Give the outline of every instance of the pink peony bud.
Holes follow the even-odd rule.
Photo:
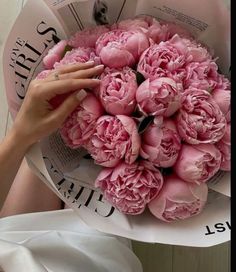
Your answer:
[[[211,144],[201,144],[197,145],[182,145],[182,150],[181,148],[180,154],[174,168],[175,173],[181,178],[186,181],[198,184],[206,182],[218,172],[220,168],[221,160],[221,154],[219,150],[215,146]]]
[[[92,136],[95,130],[95,126],[97,119],[103,115],[104,110],[98,99],[92,94],[88,94],[82,101],[76,109],[67,119],[60,130],[60,133],[66,145],[74,149],[78,148],[82,146],[86,146],[88,142]]]
[[[231,124],[228,124],[226,130],[226,132],[223,138],[217,143],[216,142],[216,146],[220,151],[222,155],[222,159],[220,169],[224,171],[230,171],[231,169]]]
[[[226,128],[226,120],[224,116],[219,107],[208,92],[206,91],[190,87],[190,88],[185,91],[182,97],[182,106],[177,117],[177,127],[180,135],[183,140],[189,144],[210,143],[212,144],[218,142],[223,136],[225,132]]]
[[[170,40],[174,35],[178,34],[178,36],[189,39],[193,38],[191,34],[185,29],[178,25],[174,23],[166,22],[160,22],[158,21],[154,18],[150,16],[142,16],[143,20],[144,20],[148,23],[148,27],[146,35],[154,41],[154,43],[159,44],[160,42]]]
[[[112,26],[112,30],[121,29],[119,30],[128,31],[136,31],[141,30],[139,31],[144,31],[146,32],[149,26],[148,22],[145,21],[144,18],[140,17],[140,18],[131,19],[123,20],[120,22]]]
[[[161,42],[162,41],[166,41],[170,39],[176,34],[177,34],[181,37],[192,39],[192,36],[189,31],[174,23],[161,23],[156,20],[156,19],[150,16],[139,16],[134,19],[130,19],[124,20],[112,26],[112,30],[119,29],[127,31],[133,30],[136,31],[141,31],[143,32],[157,44]]]
[[[167,31],[167,29],[163,29],[160,23],[154,18],[150,16],[141,16],[131,20],[130,19],[122,21],[118,24],[117,23],[117,28],[120,29],[127,31],[140,31],[146,34],[147,37],[153,40],[154,43],[159,43],[162,41],[166,41],[168,36]]]
[[[102,63],[111,68],[122,68],[126,66],[132,67],[138,60],[140,56],[143,52],[145,50],[149,47],[149,43],[148,39],[145,34],[139,31],[129,31],[115,30],[104,34],[97,40],[96,45],[96,50],[97,54],[101,57]]]
[[[54,68],[59,68],[64,65],[78,63],[85,63],[89,61],[94,61],[96,65],[97,65],[101,64],[100,59],[96,54],[93,48],[77,48],[77,49],[73,49],[65,54],[65,55],[61,61],[55,63]]]
[[[121,212],[126,214],[135,215],[140,214],[144,211],[146,206],[151,200],[157,196],[162,187],[163,183],[163,179],[162,175],[159,170],[153,167],[152,164],[146,161],[140,161],[134,163],[130,165],[123,162],[119,164],[119,165],[112,169],[105,169],[100,173],[95,182],[95,186],[100,188],[104,192],[105,198]]]
[[[147,19],[149,23],[148,33],[147,31],[147,36],[153,40],[155,42],[153,43],[159,44],[160,42],[168,40],[168,29],[164,27],[162,27],[160,23],[154,18],[150,17],[146,17],[146,21]]]
[[[62,59],[65,48],[67,44],[67,41],[63,40],[61,40],[61,41],[49,50],[47,55],[44,57],[43,62],[45,68],[47,69],[51,69],[53,68],[55,63],[60,61]]]
[[[168,117],[172,115],[179,109],[181,105],[180,103],[182,86],[178,84],[173,80],[169,78],[159,78],[152,81],[148,79],[141,84],[138,89],[136,94],[136,98],[138,105],[139,109],[144,115],[161,116]]]
[[[123,69],[114,69],[106,68],[104,72],[100,77],[101,81],[99,93],[100,98],[101,102],[108,113],[114,115],[130,115],[134,110],[136,106],[135,94],[138,87],[135,74],[132,69],[128,67],[124,67]]]
[[[191,40],[193,40],[193,36],[188,30],[177,24],[173,22],[163,22],[165,23],[161,23],[162,31],[162,32],[166,33],[166,40],[167,40],[171,39],[174,35],[178,34],[179,37]]]
[[[231,94],[230,83],[226,78],[222,79],[220,79],[224,76],[220,75],[218,77],[218,82],[215,88],[211,93],[212,97],[218,105],[223,113],[225,117],[227,122],[230,122],[231,120]]]
[[[159,194],[148,204],[149,209],[154,216],[163,221],[167,222],[171,222],[177,220],[181,220],[186,219],[199,214],[203,209],[206,203],[208,194],[208,189],[207,185],[203,183],[199,185],[186,182],[182,180],[175,175],[172,175],[165,178],[163,187]]]
[[[119,115],[115,116],[103,116],[99,118],[96,124],[95,131],[87,148],[89,152],[92,156],[97,164],[106,167],[115,167],[124,157],[125,163],[132,164],[136,160],[139,154],[140,146],[140,136],[139,136],[136,124],[132,118],[124,115]]]
[[[175,163],[178,157],[181,146],[181,141],[179,136],[174,122],[170,119],[166,119],[163,123],[155,124],[155,119],[153,124],[149,126],[142,136],[140,155],[145,159],[149,160],[151,162],[157,167],[172,167]]]

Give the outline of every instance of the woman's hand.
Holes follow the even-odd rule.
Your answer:
[[[46,136],[47,136],[60,127],[71,112],[78,106],[80,102],[86,95],[86,92],[82,89],[98,87],[100,81],[97,79],[91,79],[91,77],[97,76],[103,72],[103,64],[95,67],[93,62],[88,63],[67,65],[64,67],[52,72],[45,80],[33,80],[30,85],[23,103],[12,127],[12,131],[20,142],[21,140],[29,145],[29,146]],[[49,101],[58,95],[62,95],[63,94],[70,94],[58,108],[53,109]]]

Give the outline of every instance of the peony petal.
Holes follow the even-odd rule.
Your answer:
[[[163,189],[163,193],[166,197],[168,200],[179,203],[190,203],[194,201],[195,201],[195,197],[191,194],[190,187],[189,183],[182,181],[181,179],[174,175],[168,177],[164,180],[165,184],[165,185]]]
[[[101,50],[100,55],[101,59],[103,63],[104,64],[111,68],[121,68],[127,66],[133,67],[135,60],[133,56],[130,52],[115,47],[107,48],[106,47]]]
[[[97,177],[95,181],[95,187],[99,187],[101,181],[105,179],[112,173],[112,169],[106,168],[102,170]]]
[[[160,195],[159,195],[148,204],[148,207],[151,213],[156,217],[164,221],[166,221],[166,219],[162,216],[164,212],[166,204],[166,200],[163,196],[162,198],[161,192]]]
[[[203,183],[203,184],[199,185],[201,186],[193,184],[189,185],[189,187],[193,195],[198,199],[205,202],[207,200],[208,192],[208,187],[207,185]]]

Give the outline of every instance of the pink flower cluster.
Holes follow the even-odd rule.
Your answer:
[[[104,167],[95,182],[95,186],[100,188],[108,201],[121,212],[131,215],[141,214],[147,206],[151,213],[159,219],[168,222],[185,219],[198,214],[202,211],[207,200],[208,190],[207,182],[220,170],[230,171],[230,144],[230,82],[226,77],[219,73],[217,64],[208,49],[194,39],[188,31],[173,23],[162,23],[151,17],[144,16],[129,20],[125,20],[111,26],[100,26],[79,32],[66,41],[62,41],[53,47],[44,59],[46,71],[40,74],[38,78],[44,78],[51,70],[66,64],[93,60],[98,64],[104,64],[105,68],[101,78],[100,87],[90,91],[75,111],[69,116],[60,130],[61,135],[66,145],[74,149],[82,147],[88,150],[95,163]],[[63,55],[63,50],[67,44],[74,48]]]

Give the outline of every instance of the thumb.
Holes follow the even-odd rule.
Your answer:
[[[67,98],[58,108],[54,110],[52,114],[62,123],[64,122],[71,112],[72,113],[75,109],[87,95],[87,93],[86,91],[82,89],[76,93],[74,93]]]

